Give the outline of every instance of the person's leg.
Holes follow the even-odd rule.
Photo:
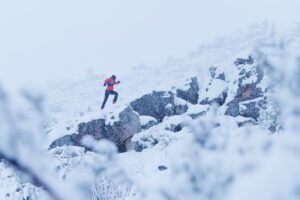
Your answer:
[[[113,103],[116,103],[118,99],[118,93],[114,91],[110,91],[112,92],[110,93],[114,95]]]
[[[109,96],[109,91],[106,90],[105,93],[105,95],[103,103],[101,107],[102,110],[104,108],[106,103]]]

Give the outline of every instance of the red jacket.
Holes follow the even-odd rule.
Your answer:
[[[113,91],[114,89],[114,85],[116,85],[120,83],[118,80],[116,83],[115,79],[111,78],[109,78],[104,81],[104,86],[107,86],[107,89],[105,90]]]

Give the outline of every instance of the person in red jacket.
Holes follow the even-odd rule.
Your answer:
[[[102,110],[105,106],[106,102],[108,99],[109,95],[114,95],[113,103],[114,105],[117,101],[118,97],[118,93],[115,91],[114,90],[114,85],[116,85],[120,83],[120,81],[116,81],[116,77],[117,76],[113,75],[112,76],[104,81],[104,86],[107,86],[105,93],[105,95],[103,103],[101,108]]]

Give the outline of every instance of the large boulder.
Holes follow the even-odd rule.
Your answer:
[[[193,104],[197,104],[198,102],[199,96],[198,91],[199,93],[199,88],[198,81],[197,77],[193,77],[195,78],[191,78],[190,83],[188,83],[189,88],[187,90],[179,89],[176,92],[177,97],[181,98],[188,102]]]
[[[158,91],[153,91],[153,93],[145,95],[142,97],[134,101],[130,104],[134,111],[135,111],[141,115],[150,116],[155,118],[158,122],[162,122],[165,117],[167,116],[178,115],[182,114],[187,111],[188,108],[187,105],[176,104],[174,95],[172,92]]]
[[[82,138],[88,135],[92,136],[94,139],[99,140],[104,139],[108,139],[116,144],[120,152],[125,151],[125,143],[127,139],[133,136],[133,135],[141,130],[141,126],[139,117],[130,106],[123,111],[119,115],[119,120],[111,124],[106,125],[105,119],[99,119],[90,121],[86,123],[82,123],[78,125],[78,132],[79,133],[65,136],[54,141],[50,146],[50,148],[54,148],[57,146],[71,145],[74,146],[84,146],[82,143]]]
[[[143,129],[147,129],[163,121],[164,117],[169,116],[175,115],[179,115],[185,113],[188,109],[187,105],[177,100],[177,97],[173,93],[169,92],[162,92],[164,91],[157,92],[155,91],[152,93],[144,96],[132,102],[130,106],[120,113],[117,121],[112,124],[106,124],[106,119],[98,119],[90,121],[86,123],[80,123],[78,126],[78,133],[67,135],[54,141],[50,146],[50,149],[54,148],[58,146],[70,145],[75,146],[84,146],[82,143],[82,139],[86,136],[90,135],[97,140],[108,139],[117,145],[120,152],[126,151],[126,144],[134,134],[139,132]],[[139,115],[147,116],[151,116],[155,119],[145,124],[141,124],[140,120]]]
[[[107,131],[110,135],[109,137],[113,138],[112,141],[116,140],[117,144],[122,145],[124,145],[124,142],[129,138],[133,136],[133,135],[141,130],[141,126],[138,114],[136,112],[135,113],[131,107],[129,107],[119,114],[119,118],[120,120],[116,122],[112,125],[108,125],[107,127]]]

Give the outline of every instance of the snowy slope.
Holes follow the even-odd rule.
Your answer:
[[[146,199],[154,200],[169,199],[175,200],[188,199],[194,200],[203,199],[262,199],[266,200],[281,199],[299,199],[300,178],[299,135],[293,133],[296,129],[290,129],[286,132],[279,131],[273,135],[268,129],[270,114],[267,108],[265,113],[260,114],[265,118],[259,120],[260,126],[243,126],[239,128],[239,123],[247,122],[248,117],[225,115],[229,103],[236,99],[236,94],[239,89],[239,81],[246,85],[256,83],[259,76],[252,76],[258,73],[255,67],[258,63],[235,66],[234,61],[238,58],[247,58],[250,54],[259,56],[257,48],[271,61],[280,65],[287,64],[280,53],[285,52],[297,55],[300,51],[300,29],[295,29],[279,35],[284,44],[290,44],[286,51],[272,51],[274,42],[279,42],[268,28],[254,27],[248,32],[235,34],[229,37],[221,38],[212,44],[202,46],[185,58],[170,58],[166,64],[156,67],[143,65],[137,66],[128,76],[118,77],[122,83],[116,87],[120,98],[117,104],[111,105],[111,98],[102,112],[100,108],[104,92],[103,82],[104,78],[99,72],[90,72],[80,80],[72,81],[64,81],[47,86],[47,94],[46,111],[48,115],[47,138],[45,149],[55,140],[64,136],[78,133],[78,124],[104,118],[106,123],[112,123],[118,120],[118,115],[135,100],[154,91],[170,91],[175,94],[177,89],[188,89],[191,78],[197,77],[199,84],[199,102],[194,105],[176,97],[176,103],[188,105],[188,111],[180,115],[165,117],[160,124],[154,117],[140,116],[142,126],[151,120],[158,124],[136,134],[130,139],[134,147],[127,152],[115,155],[112,166],[106,165],[117,171],[112,178],[108,172],[103,172],[97,182],[92,191],[101,191],[106,196],[101,199],[125,199],[129,200]],[[58,180],[71,179],[75,177],[77,172],[85,173],[85,165],[98,166],[106,166],[101,158],[91,152],[86,153],[82,147],[57,147],[49,152],[57,159],[57,172]],[[220,107],[204,103],[219,97],[225,90],[227,97]],[[269,88],[270,82],[267,75],[258,85],[264,91]],[[3,183],[0,188],[0,193],[11,192],[10,180]],[[254,99],[243,101],[238,110],[242,113]],[[0,165],[0,176],[7,176],[8,170]],[[242,70],[251,75],[240,81]],[[215,75],[223,74],[226,78],[212,78],[212,68]],[[255,101],[263,100],[263,97],[256,97]],[[125,183],[116,178],[126,179]],[[13,180],[17,185],[21,180]],[[260,47],[263,42],[265,48]]]
[[[293,174],[298,174],[299,159],[290,153],[288,148],[296,147],[299,142],[297,137],[285,147],[280,141],[286,139],[282,136],[276,136],[262,135],[260,129],[248,135],[242,136],[249,129],[245,128],[238,129],[236,122],[242,122],[248,119],[241,117],[232,118],[224,115],[227,106],[220,107],[214,117],[215,121],[223,128],[215,128],[210,135],[195,136],[189,128],[185,128],[177,134],[166,130],[166,127],[176,124],[188,124],[191,128],[195,122],[191,122],[186,118],[190,114],[208,110],[207,105],[190,105],[187,114],[166,118],[164,122],[134,136],[132,140],[146,149],[141,152],[130,151],[119,155],[120,165],[135,184],[134,195],[129,195],[127,199],[140,199],[140,191],[146,191],[148,199],[237,199],[244,198],[243,191],[248,194],[256,194],[248,198],[267,199],[275,199],[273,191],[278,190],[283,193],[280,198],[295,197],[290,192],[297,179]],[[66,134],[76,132],[76,124],[99,118],[105,118],[109,121],[133,101],[138,98],[153,91],[175,91],[179,88],[185,88],[190,78],[195,77],[199,78],[199,100],[216,98],[223,90],[227,90],[228,96],[225,104],[233,100],[237,87],[236,82],[239,76],[239,71],[233,64],[237,57],[247,58],[249,54],[254,54],[259,43],[272,44],[275,38],[269,30],[259,27],[253,27],[248,33],[238,33],[230,37],[218,39],[214,44],[203,46],[185,58],[176,59],[172,58],[163,66],[151,67],[144,65],[136,67],[128,76],[119,78],[123,82],[115,88],[120,94],[118,105],[112,105],[108,102],[107,108],[103,112],[99,110],[104,91],[102,84],[104,77],[90,76],[83,81],[75,84],[71,83],[58,94],[49,94],[50,105],[60,105],[62,109],[58,112],[53,112],[49,106],[52,119],[59,123],[50,127],[49,142]],[[290,49],[300,49],[298,36],[299,30],[293,30],[288,34],[279,36],[290,45]],[[214,79],[211,83],[210,70],[212,66],[216,67],[216,74],[224,73],[226,80]],[[206,141],[205,146],[198,148],[193,141],[193,137],[200,137],[200,140]],[[281,185],[274,188],[268,177],[277,175],[276,170],[280,176],[284,177],[282,182],[280,178],[274,178],[274,183]],[[283,163],[293,163],[292,171],[286,171]],[[244,84],[256,82],[257,77],[253,76],[243,82]],[[259,195],[260,187],[267,187],[268,184],[272,188]],[[64,101],[58,102],[56,98],[63,96]],[[262,82],[259,87],[266,88],[266,82]],[[257,181],[262,184],[254,188],[248,185],[257,185]],[[71,126],[70,131],[66,131],[65,126]],[[210,91],[205,90],[210,84]],[[270,170],[275,166],[275,173]],[[285,184],[293,184],[284,188]],[[205,124],[203,129],[209,129]],[[193,182],[198,183],[193,187]],[[194,187],[195,192],[190,190]],[[249,177],[248,173],[254,175]],[[242,66],[247,70],[247,66]],[[149,119],[141,118],[145,121]]]
[[[135,67],[131,73],[124,77],[118,77],[121,81],[120,85],[116,86],[116,89],[119,93],[119,102],[115,105],[111,105],[111,99],[108,101],[106,109],[100,113],[100,108],[103,98],[104,92],[103,81],[105,77],[101,76],[101,72],[89,72],[86,76],[84,75],[82,80],[68,81],[47,86],[47,111],[50,115],[49,126],[50,130],[55,129],[49,136],[51,141],[66,134],[74,132],[74,129],[69,131],[64,128],[69,127],[75,127],[80,122],[90,121],[92,119],[96,119],[100,117],[115,115],[125,108],[129,103],[145,94],[151,93],[153,90],[160,91],[169,91],[176,88],[183,88],[187,80],[195,76],[199,77],[200,83],[200,89],[203,91],[202,85],[206,85],[209,80],[207,73],[209,67],[214,66],[222,67],[218,69],[225,73],[229,80],[233,80],[237,77],[237,73],[232,64],[237,57],[246,57],[253,52],[256,43],[264,40],[270,36],[270,31],[268,28],[254,27],[248,32],[244,33],[238,33],[226,38],[221,38],[214,43],[209,45],[201,46],[197,51],[193,52],[186,58],[170,58],[167,63],[161,66],[151,66],[143,65]],[[221,89],[216,85],[216,90]]]

